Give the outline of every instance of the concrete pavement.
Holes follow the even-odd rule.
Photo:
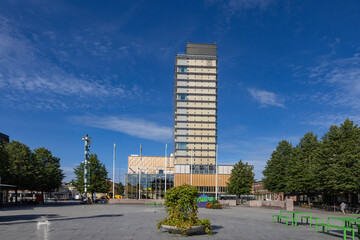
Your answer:
[[[342,240],[342,231],[331,231],[331,235],[327,234],[315,233],[315,227],[304,225],[293,227],[271,222],[271,215],[279,213],[279,210],[260,208],[237,207],[219,210],[199,209],[199,218],[209,218],[214,228],[214,235],[195,235],[190,237],[173,235],[163,231],[158,231],[156,227],[157,220],[164,218],[166,214],[164,207],[160,207],[140,205],[52,205],[46,206],[0,208],[0,240],[38,239],[51,240],[89,239],[94,240],[131,239],[135,240],[150,239],[176,239],[180,238],[203,239],[242,239],[246,240],[261,239],[335,239]],[[334,213],[318,211],[313,216],[324,217],[335,215],[340,216]]]

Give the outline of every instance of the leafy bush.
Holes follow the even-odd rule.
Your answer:
[[[196,203],[197,192],[197,188],[186,184],[185,185],[174,187],[167,191],[165,198],[165,202],[166,210],[169,216],[164,219],[159,221],[157,225],[159,230],[161,227],[161,225],[166,225],[175,226],[181,228],[184,235],[191,226],[196,226],[203,225],[205,233],[212,234],[212,230],[209,219],[199,220],[197,216],[198,210]]]
[[[220,203],[218,202],[220,201],[214,200],[212,201],[207,203],[205,207],[211,209],[222,209],[222,207]]]

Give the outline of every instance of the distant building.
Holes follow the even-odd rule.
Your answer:
[[[284,200],[284,195],[283,193],[279,193],[279,194],[271,192],[265,189],[262,181],[256,181],[258,182],[254,182],[252,186],[253,188],[253,194],[257,200]]]
[[[164,197],[166,184],[166,189],[185,184],[190,184],[197,187],[199,192],[214,196],[218,191],[218,194],[226,192],[226,188],[233,166],[219,165],[216,170],[217,156],[217,135],[218,67],[217,44],[208,44],[186,43],[185,54],[177,54],[175,58],[175,67],[173,93],[174,119],[174,155],[170,156],[165,170],[165,157],[159,157],[143,156],[140,164],[140,157],[136,155],[128,156],[128,172],[125,177],[125,198],[139,198],[139,184],[141,187],[140,192],[141,198],[159,199]]]
[[[215,165],[216,159],[217,131],[217,113],[218,71],[217,44],[202,44],[186,43],[186,54],[178,54],[175,59],[174,96],[174,133],[175,164]]]
[[[0,133],[0,143],[2,140],[4,144],[8,144],[10,141],[9,136],[2,133]]]

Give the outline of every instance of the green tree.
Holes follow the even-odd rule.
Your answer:
[[[313,132],[309,132],[304,135],[300,142],[293,150],[291,155],[290,155],[288,167],[286,169],[287,183],[286,192],[290,192],[302,194],[306,194],[310,204],[310,198],[311,196],[317,188],[317,174],[316,170],[317,162],[316,155],[320,144],[317,138],[317,135],[314,135]]]
[[[123,184],[122,183],[121,181],[118,185],[118,194],[121,195],[124,193],[124,188],[125,188]]]
[[[4,143],[1,140],[0,143],[0,176],[1,180],[0,183],[7,183],[6,180],[7,182],[9,178],[9,174],[10,174],[8,170],[9,166],[9,157],[7,151],[6,151]]]
[[[42,148],[38,148],[34,150],[33,157],[35,161],[37,168],[38,175],[37,176],[37,190],[39,190],[43,193],[44,192],[49,192],[60,187],[62,183],[64,176],[60,167],[60,159],[52,155],[51,151],[43,147]]]
[[[318,155],[319,163],[318,168],[319,176],[318,174],[320,187],[327,193],[333,194],[350,193],[358,193],[360,190],[360,179],[359,175],[360,159],[360,130],[358,125],[354,125],[353,121],[347,119],[339,126],[331,126],[328,131],[323,137],[321,147],[319,148]],[[349,195],[345,194],[346,198]]]
[[[109,191],[110,185],[107,178],[108,173],[105,167],[105,165],[100,162],[96,154],[90,154],[89,159],[88,169],[89,169],[88,173],[88,177],[87,181],[89,186],[88,187],[88,192],[92,194],[92,195],[96,192],[102,193],[106,193]],[[74,172],[76,176],[76,179],[72,181],[74,186],[82,193],[84,193],[84,169],[85,165],[86,164],[82,163],[74,169]]]
[[[263,171],[264,179],[263,177],[264,188],[272,192],[279,193],[286,192],[286,182],[287,178],[286,174],[286,170],[289,164],[289,160],[291,156],[293,147],[288,141],[282,140],[278,145],[276,149],[272,154],[270,160],[267,161],[265,168]]]
[[[36,168],[36,164],[33,157],[32,158],[32,153],[29,147],[24,144],[17,141],[13,141],[5,146],[6,151],[9,157],[9,160],[6,171],[10,173],[4,182],[15,185],[20,189],[25,190],[36,190],[36,181],[38,172]]]
[[[252,185],[254,181],[253,165],[248,165],[248,163],[243,163],[241,159],[239,162],[235,164],[231,172],[230,179],[229,177],[229,182],[227,182],[227,192],[230,194],[242,195],[243,194],[250,194],[252,189]]]

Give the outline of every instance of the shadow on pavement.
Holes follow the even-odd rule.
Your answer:
[[[212,229],[213,235],[216,235],[218,233],[217,230],[223,228],[222,226],[216,225],[212,225]]]
[[[44,216],[48,218],[52,218],[57,216],[59,215],[53,214],[48,214],[50,215],[42,214],[31,214],[27,215],[14,215],[4,216],[0,216],[0,224],[2,225],[1,223],[5,222],[20,221],[24,221],[28,222],[30,220],[34,220]]]
[[[76,217],[62,218],[58,218],[56,217],[60,215],[52,214],[47,215],[45,214],[36,214],[34,215],[20,215],[6,216],[0,217],[0,225],[11,225],[15,224],[32,223],[39,222],[37,221],[41,219],[41,217],[47,217],[50,222],[62,221],[75,220],[80,219],[101,218],[114,217],[118,217],[123,216],[122,214],[118,214],[100,215],[81,217]]]
[[[1,205],[0,208],[1,211],[5,211],[24,210],[32,210],[36,208],[51,207],[57,207],[70,206],[81,205],[81,203],[77,201],[78,202],[53,202],[41,204],[31,205],[20,205],[22,204],[14,205],[16,204]]]

